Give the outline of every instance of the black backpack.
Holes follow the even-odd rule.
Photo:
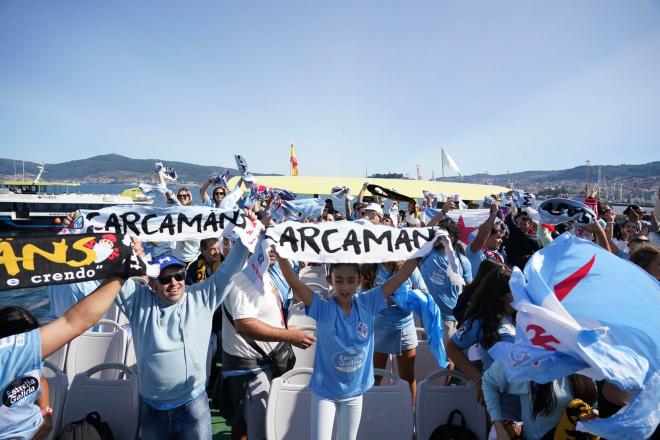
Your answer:
[[[429,439],[430,440],[478,440],[477,436],[469,429],[466,426],[464,417],[459,410],[455,410],[450,413],[447,424],[439,426],[433,431]],[[460,416],[460,425],[454,425],[453,420],[455,415]]]
[[[114,440],[114,436],[108,423],[102,420],[98,412],[90,412],[85,418],[71,423],[61,428],[56,440]]]

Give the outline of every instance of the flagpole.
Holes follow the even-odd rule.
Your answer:
[[[444,178],[445,176],[444,171],[445,167],[444,162],[444,150],[445,149],[441,148],[441,152],[442,168],[442,177]]]

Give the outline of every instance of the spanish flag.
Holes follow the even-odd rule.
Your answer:
[[[290,149],[290,154],[291,172],[291,176],[298,176],[298,163],[295,152],[293,144],[291,144]]]

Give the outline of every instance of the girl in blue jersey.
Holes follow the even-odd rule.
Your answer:
[[[362,395],[374,385],[373,364],[374,319],[377,313],[386,306],[386,301],[402,283],[408,279],[416,267],[416,260],[409,260],[382,285],[360,294],[356,293],[362,282],[358,264],[330,264],[330,273],[326,280],[333,288],[334,295],[328,301],[316,294],[296,276],[288,261],[278,256],[278,261],[284,276],[296,295],[305,303],[307,315],[317,320],[317,346],[310,386],[312,390],[311,417],[311,437],[315,440],[329,440],[332,435],[334,419],[337,414],[337,439],[355,439],[358,431],[362,408]]]
[[[43,418],[41,410],[35,403],[42,392],[40,384],[43,359],[49,356],[71,340],[90,328],[103,316],[120,290],[124,280],[118,277],[111,277],[91,294],[68,310],[65,314],[49,324],[27,331],[26,325],[35,320],[26,310],[15,307],[0,309],[0,392],[4,399],[0,407],[0,438],[23,439],[33,439],[42,424]]]

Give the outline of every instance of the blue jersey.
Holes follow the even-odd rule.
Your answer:
[[[463,323],[451,338],[451,340],[460,350],[466,350],[473,345],[477,343],[481,343],[484,337],[481,328],[480,321],[470,320]],[[500,341],[513,343],[515,338],[515,327],[509,317],[505,315],[497,329],[499,335]],[[489,354],[487,350],[483,350],[483,355],[482,359],[483,367],[483,371],[487,370],[493,362],[492,358]]]
[[[380,310],[376,318],[376,327],[387,329],[401,329],[413,324],[413,315],[411,311],[402,309],[395,305],[391,305]],[[427,291],[427,287],[418,269],[415,269],[409,278],[404,282],[400,288],[407,290],[416,289]],[[376,286],[382,286],[392,275],[392,273],[379,264],[376,267]]]
[[[453,285],[450,280],[447,274],[448,262],[443,252],[437,249],[433,249],[431,253],[425,257],[420,266],[420,270],[422,275],[431,295],[440,309],[443,320],[456,320],[453,315],[453,310],[456,305],[459,294],[459,286]],[[464,256],[458,253],[460,275],[467,284],[473,281],[471,262]]]
[[[306,314],[317,321],[317,345],[310,387],[318,395],[327,399],[336,400],[348,398],[360,395],[369,390],[374,384],[373,369],[373,361],[374,321],[376,313],[386,305],[381,286],[363,293],[354,295],[350,313],[347,317],[334,298],[326,300],[315,294]]]
[[[0,408],[0,438],[25,439],[30,439],[39,427],[43,421],[39,407],[35,405],[35,401],[41,393],[40,384],[42,370],[41,347],[39,328],[29,332],[10,336],[0,339],[0,389],[2,401]]]

